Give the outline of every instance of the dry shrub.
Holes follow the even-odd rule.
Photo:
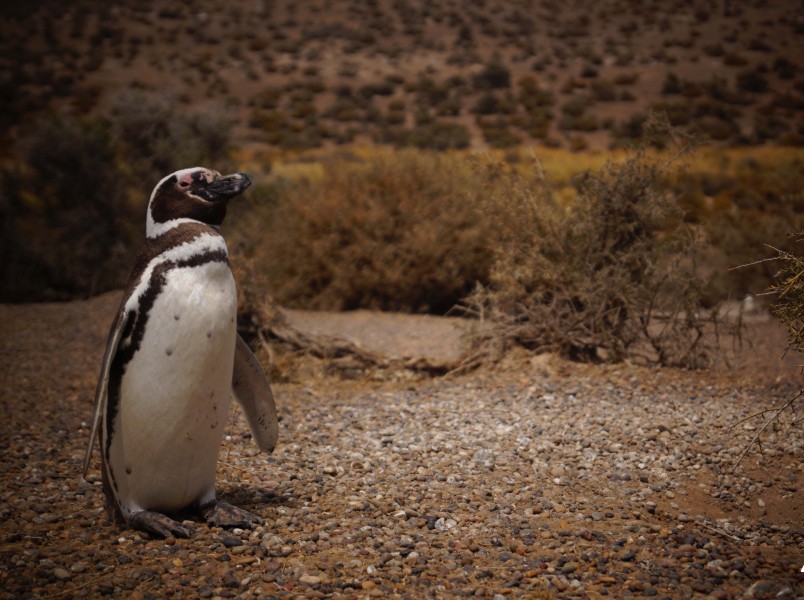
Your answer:
[[[21,160],[18,168],[4,171],[1,185],[4,201],[0,213],[3,223],[2,249],[4,258],[0,272],[0,300],[18,302],[47,299],[63,299],[95,293],[124,285],[127,266],[126,252],[131,249],[134,237],[130,224],[134,211],[126,204],[114,155],[112,140],[107,131],[97,123],[66,119],[44,119],[29,129],[17,148]]]
[[[474,281],[485,279],[489,264],[480,214],[474,208],[476,200],[487,186],[468,166],[447,156],[413,151],[379,152],[364,162],[337,158],[324,164],[322,177],[283,186],[274,202],[259,202],[252,225],[261,231],[243,231],[243,239],[259,240],[247,251],[268,279],[271,293],[283,305],[316,309],[340,310],[362,308],[417,312],[444,313],[469,291]]]
[[[579,183],[579,200],[567,210],[553,201],[544,180],[527,181],[497,165],[486,165],[494,177],[506,182],[486,198],[485,211],[494,222],[500,241],[493,246],[494,259],[488,287],[478,287],[466,300],[466,308],[485,322],[473,335],[479,356],[497,354],[513,343],[539,351],[552,351],[577,360],[620,360],[633,357],[664,365],[702,366],[709,358],[704,336],[705,319],[699,310],[701,291],[695,272],[695,257],[700,241],[685,228],[675,199],[664,182],[672,160],[662,164],[641,149],[622,162],[611,162],[599,173],[586,175]]]
[[[76,298],[124,286],[133,253],[142,238],[145,207],[152,188],[160,179],[176,169],[200,164],[226,171],[231,123],[219,109],[189,112],[178,107],[174,100],[131,92],[120,96],[106,119],[62,117],[42,118],[21,130],[15,148],[16,160],[5,168],[0,179],[0,215],[3,235],[0,249],[5,260],[0,268],[0,301],[26,301]]]
[[[789,347],[799,352],[804,352],[804,258],[801,253],[801,246],[804,242],[804,231],[800,231],[792,237],[798,252],[789,252],[782,250],[778,250],[775,260],[782,261],[783,265],[776,275],[775,282],[769,287],[769,292],[776,296],[776,301],[771,307],[771,312],[787,327]]]
[[[707,294],[714,301],[730,297],[739,299],[748,294],[761,294],[774,280],[776,263],[766,260],[757,260],[758,256],[767,259],[773,255],[773,246],[786,253],[794,253],[794,234],[802,229],[804,210],[804,175],[800,157],[781,155],[759,162],[750,157],[738,163],[735,173],[708,182],[698,177],[699,193],[714,198],[710,209],[689,210],[687,217],[694,216],[706,231],[711,243],[706,260],[709,280]]]

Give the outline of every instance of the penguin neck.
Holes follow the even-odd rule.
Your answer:
[[[149,207],[146,223],[146,237],[149,239],[155,239],[176,228],[187,224],[200,225],[209,229],[220,234],[220,226],[208,224],[198,220],[187,217],[172,219],[165,222],[156,222],[153,218]]]

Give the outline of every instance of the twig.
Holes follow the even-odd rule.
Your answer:
[[[775,413],[760,429],[745,448],[735,463],[730,473],[734,473],[742,460],[753,445],[758,442],[761,435],[770,424],[773,423],[784,410],[789,407],[800,397],[804,394],[804,389],[803,387],[796,395],[791,398],[775,411]]]
[[[54,598],[70,593],[74,592],[81,589],[98,582],[111,576],[112,575],[108,573],[87,581],[79,585],[70,588],[66,588],[52,594],[41,597],[44,599]]]
[[[706,528],[720,535],[728,538],[736,542],[743,542],[744,540],[719,528],[712,525],[705,521],[701,521],[700,524]]]

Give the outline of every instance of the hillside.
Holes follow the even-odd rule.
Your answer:
[[[0,20],[2,128],[7,132],[54,109],[82,114],[103,113],[127,90],[169,96],[185,107],[218,107],[236,120],[235,144],[298,149],[354,142],[442,149],[527,144],[558,146],[572,149],[605,148],[632,140],[650,108],[665,110],[673,124],[691,127],[720,142],[801,144],[803,78],[800,65],[802,22],[791,3],[682,1],[668,2],[592,2],[453,0],[446,2],[364,0],[258,1],[135,2],[128,0],[118,3],[41,1],[7,10]]]

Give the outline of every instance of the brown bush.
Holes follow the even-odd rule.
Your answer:
[[[243,230],[243,239],[258,240],[246,252],[261,275],[265,277],[276,300],[287,306],[336,310],[363,308],[418,312],[444,313],[466,294],[476,280],[484,280],[489,266],[481,217],[473,206],[489,185],[459,162],[446,156],[410,151],[380,152],[365,162],[337,159],[324,164],[322,177],[281,187],[274,202],[261,204],[251,226],[260,231]]]
[[[664,178],[669,165],[656,162],[641,150],[620,163],[609,163],[601,173],[587,176],[579,183],[579,199],[569,212],[555,204],[544,181],[526,181],[497,165],[488,165],[487,177],[506,182],[485,199],[485,214],[494,221],[495,242],[490,245],[494,258],[488,287],[478,287],[466,300],[467,310],[485,322],[473,339],[481,354],[493,354],[514,343],[539,351],[553,351],[578,360],[620,360],[630,357],[667,365],[700,366],[706,362],[709,350],[703,346],[704,319],[700,315],[700,282],[695,273],[696,240],[683,225],[675,197],[668,193]]]
[[[783,250],[777,250],[776,260],[783,264],[776,274],[774,282],[769,291],[775,295],[775,301],[771,308],[772,313],[787,327],[789,346],[798,352],[804,352],[804,257],[801,251],[802,243],[804,243],[804,231],[798,231],[792,238],[797,247],[795,252],[787,252]]]

